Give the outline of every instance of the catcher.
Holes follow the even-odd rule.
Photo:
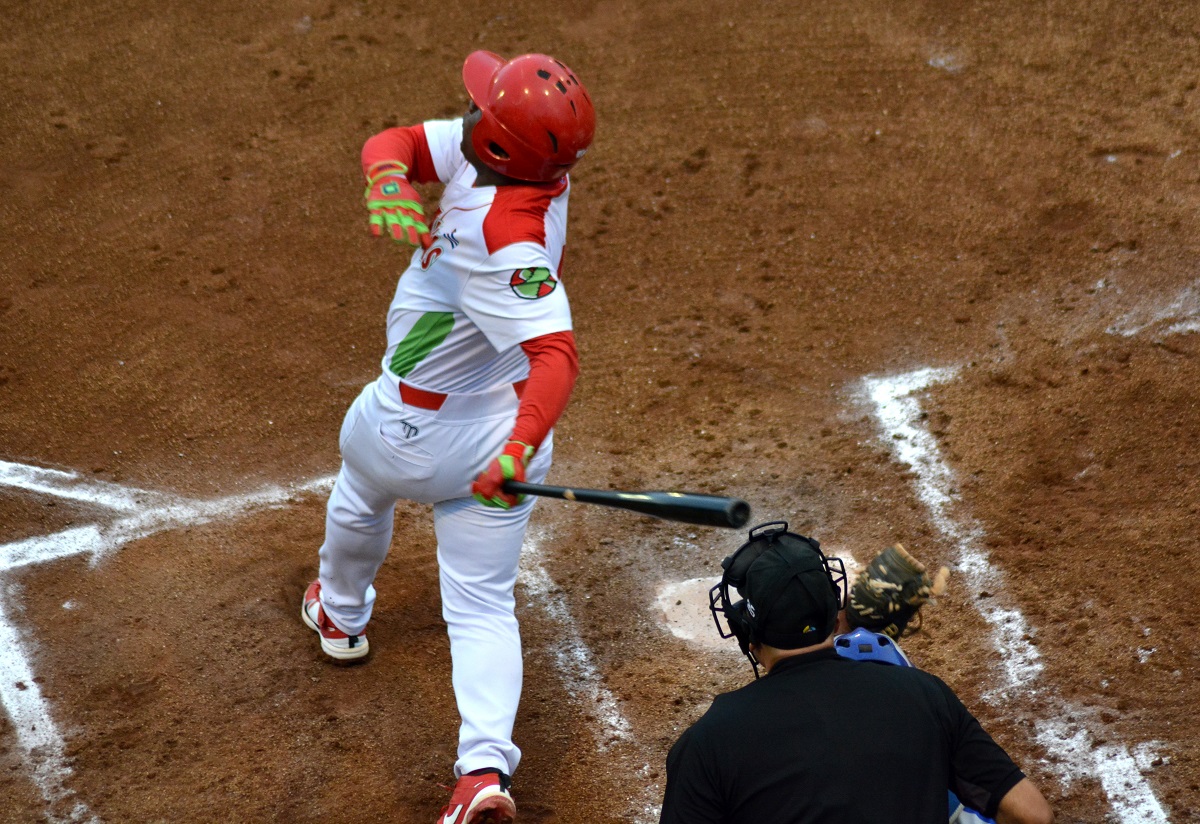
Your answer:
[[[846,575],[841,560],[823,555],[817,541],[787,531],[786,522],[772,522],[750,529],[749,540],[723,562],[722,580],[711,590],[710,607],[722,637],[735,637],[761,678],[736,691],[717,696],[710,708],[670,749],[660,824],[804,824],[834,821],[888,822],[892,824],[924,824],[946,820],[949,792],[1001,824],[1050,824],[1055,816],[1043,796],[940,678],[914,668],[851,660],[834,650],[834,632],[846,600]],[[915,592],[906,587],[908,576],[891,571],[916,568],[898,552],[866,568],[855,588],[874,593],[872,607],[898,635],[920,605],[914,594],[926,587],[932,596],[938,578],[919,570]],[[887,609],[878,593],[909,593],[904,608]],[[867,581],[887,568],[886,578],[875,578],[898,586],[869,586]],[[898,616],[916,606],[904,621]]]

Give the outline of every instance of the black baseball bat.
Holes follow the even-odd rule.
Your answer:
[[[750,505],[741,499],[686,492],[656,491],[637,492],[590,489],[576,489],[508,480],[501,486],[506,493],[558,498],[577,502],[596,504],[629,510],[672,521],[708,526],[739,528],[748,522],[750,515]]]

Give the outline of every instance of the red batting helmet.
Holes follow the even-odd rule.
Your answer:
[[[589,96],[572,71],[560,61],[544,54],[526,54],[508,61],[489,51],[476,51],[469,55],[463,66],[463,80],[469,95],[482,114],[472,133],[472,144],[481,161],[496,172],[521,180],[548,182],[562,177],[584,154],[592,142],[595,126],[595,112]]]

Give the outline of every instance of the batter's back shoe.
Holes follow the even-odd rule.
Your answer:
[[[306,590],[302,604],[301,617],[305,625],[319,634],[322,650],[331,657],[340,661],[348,661],[362,658],[368,654],[369,646],[365,634],[350,635],[337,628],[324,612],[320,599],[321,584],[318,579],[310,583]]]
[[[467,774],[458,779],[449,803],[443,810],[436,824],[512,824],[516,814],[516,806],[509,792],[511,782],[508,776],[492,769],[481,774]]]

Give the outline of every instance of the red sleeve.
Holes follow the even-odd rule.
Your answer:
[[[407,176],[410,181],[417,183],[433,183],[439,180],[432,158],[423,123],[415,126],[390,128],[369,138],[363,146],[361,158],[363,173],[369,178],[368,170],[377,163],[388,161],[399,161],[409,168]]]
[[[530,361],[530,374],[523,391],[511,439],[539,447],[566,407],[579,371],[577,354],[573,332],[563,331],[534,338],[520,344]]]

